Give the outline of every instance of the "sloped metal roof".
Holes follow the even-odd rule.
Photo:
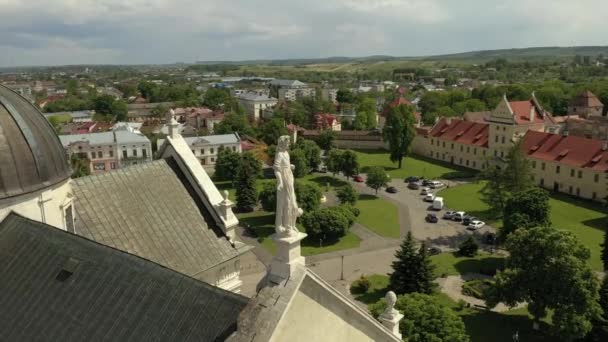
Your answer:
[[[0,279],[0,329],[3,341],[208,341],[223,340],[235,331],[237,318],[248,301],[245,297],[217,288],[136,256],[105,246],[84,238],[11,213],[0,224],[0,269],[3,275]]]
[[[71,173],[66,154],[53,128],[43,115],[27,100],[7,87],[0,85],[0,199],[16,196],[40,190],[61,182],[69,178]]]

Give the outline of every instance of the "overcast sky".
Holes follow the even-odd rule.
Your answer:
[[[0,66],[86,64],[133,64],[191,62],[198,60],[233,60],[256,59],[309,58],[336,56],[363,56],[374,55],[413,56],[461,52],[473,50],[538,46],[607,45],[608,29],[608,0],[291,0],[0,0]]]

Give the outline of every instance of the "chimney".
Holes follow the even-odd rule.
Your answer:
[[[532,123],[533,121],[534,123],[535,119],[536,110],[534,105],[532,105],[530,111],[529,118]]]

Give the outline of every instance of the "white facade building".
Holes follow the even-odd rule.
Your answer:
[[[279,101],[275,98],[271,97],[266,94],[258,92],[248,92],[246,93],[242,93],[237,96],[240,105],[244,108],[246,113],[252,121],[256,121],[260,119],[264,110],[270,108],[274,107]]]
[[[223,135],[213,135],[197,137],[184,137],[183,139],[189,147],[191,151],[200,162],[200,164],[206,167],[215,165],[218,153],[221,148],[227,148],[235,152],[242,153],[241,140],[238,134],[225,134]],[[158,146],[160,146],[164,143],[165,139],[158,139]]]

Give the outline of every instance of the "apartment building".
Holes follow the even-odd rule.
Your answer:
[[[271,80],[270,85],[271,89],[276,89],[278,96],[279,101],[288,101],[292,102],[298,99],[306,97],[312,97],[316,96],[316,92],[315,88],[297,80],[286,80],[276,79],[272,81]]]
[[[81,158],[89,161],[89,168],[92,174],[101,173],[107,171],[153,160],[152,159],[152,153],[151,142],[146,136],[136,133],[131,130],[118,130],[107,132],[67,135],[60,135],[59,137],[63,146],[66,150],[69,156],[75,155]]]
[[[325,88],[321,89],[321,99],[325,101],[328,101],[334,104],[337,104],[337,95],[338,89],[332,88]]]

